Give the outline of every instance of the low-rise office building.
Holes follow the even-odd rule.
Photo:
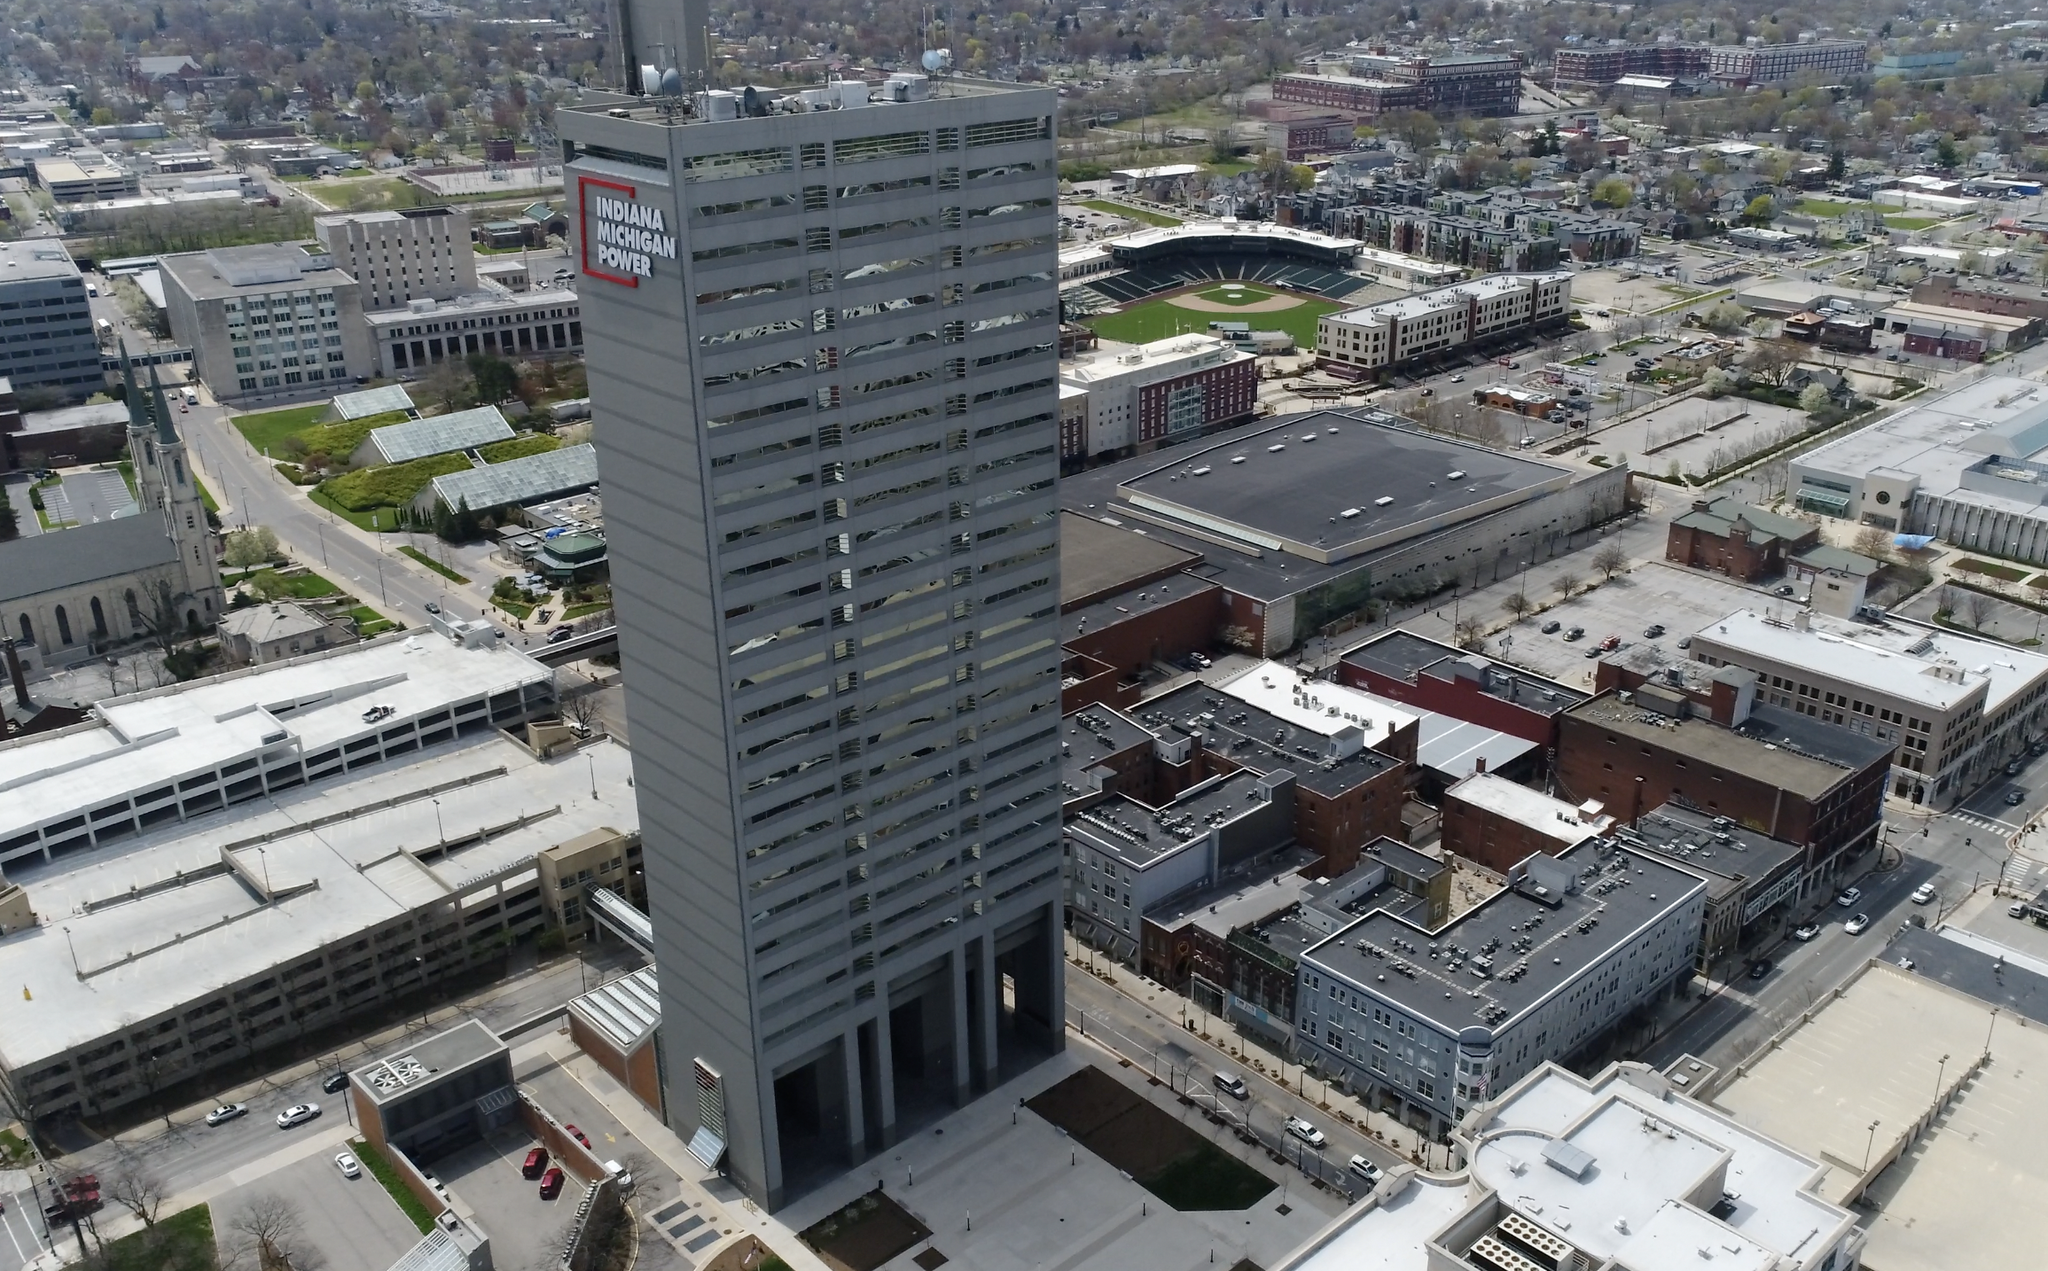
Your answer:
[[[192,348],[196,371],[219,401],[298,390],[301,386],[348,383],[375,373],[363,324],[359,287],[324,248],[312,243],[276,243],[166,255],[159,262],[172,335]]]
[[[231,609],[221,617],[218,627],[225,651],[233,661],[251,665],[264,665],[284,661],[305,654],[354,642],[355,634],[346,626],[314,612],[304,605],[280,602]]]
[[[0,370],[17,394],[31,389],[48,390],[70,400],[81,399],[105,384],[102,361],[82,275],[64,247],[54,240],[30,239],[0,244]]]
[[[406,307],[365,314],[373,373],[381,377],[412,379],[435,364],[479,353],[509,359],[525,359],[580,352],[583,346],[581,311],[575,292],[559,288],[512,293],[470,292],[446,301],[416,300]]]
[[[1453,1136],[1463,1170],[1449,1177],[1400,1169],[1279,1264],[1278,1271],[1528,1271],[1574,1268],[1643,1271],[1713,1268],[1740,1271],[1839,1271],[1856,1266],[1867,1235],[1856,1214],[1830,1195],[1825,1182],[1845,1144],[1834,1139],[1826,1152],[1788,1146],[1702,1100],[1690,1097],[1686,1074],[1666,1075],[1638,1063],[1617,1063],[1591,1079],[1547,1063],[1512,1085]],[[1862,1103],[1830,1103],[1846,1116],[1861,1115]]]
[[[1666,559],[1679,564],[1715,571],[1750,583],[1784,574],[1791,556],[1818,543],[1820,527],[1724,496],[1694,498],[1690,510],[1669,522]]]
[[[1692,979],[1707,889],[1703,879],[1654,855],[1596,838],[1558,857],[1538,853],[1512,867],[1506,888],[1437,929],[1378,904],[1303,954],[1299,961],[1297,1048],[1301,1061],[1424,1133],[1435,1137],[1546,1061],[1567,1059],[1595,1048],[1630,1014]]]
[[[35,160],[31,166],[36,184],[42,186],[58,203],[109,200],[137,195],[140,189],[138,176],[100,158],[49,157]]]
[[[476,259],[471,242],[469,210],[462,207],[438,206],[320,216],[314,221],[315,236],[342,269],[360,284],[362,305],[366,312],[401,307],[416,299],[448,300],[477,291]]]
[[[1789,618],[1740,609],[1694,634],[1690,657],[1709,666],[1746,668],[1757,676],[1757,700],[1897,748],[1891,786],[1894,793],[1918,803],[1959,800],[2026,750],[2048,721],[2048,657],[2007,644],[1907,620],[1854,621],[1801,611]]]
[[[1708,76],[1723,83],[1747,86],[1780,82],[1804,75],[1844,78],[1863,75],[1869,67],[1868,46],[1860,40],[1814,40],[1805,42],[1712,47],[1708,52],[1706,70]]]
[[[1318,319],[1317,358],[1322,368],[1350,374],[1370,373],[1425,357],[1438,356],[1495,339],[1562,324],[1568,318],[1571,296],[1571,274],[1561,272],[1529,275],[1491,275],[1447,287],[1326,315]]]

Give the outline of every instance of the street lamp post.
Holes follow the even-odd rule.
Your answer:
[[[1866,1145],[1866,1153],[1863,1163],[1862,1169],[1867,1172],[1868,1162],[1874,1143],[1874,1134],[1880,1123],[1880,1119],[1873,1119],[1868,1128],[1869,1132]]]
[[[1940,1100],[1943,1081],[1945,1077],[1945,1067],[1950,1058],[1950,1054],[1944,1053],[1940,1058],[1939,1063],[1937,1081],[1935,1089],[1935,1099],[1937,1106]]]

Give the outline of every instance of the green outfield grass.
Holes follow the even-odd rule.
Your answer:
[[[1143,301],[1115,313],[1085,320],[1103,338],[1129,343],[1143,343],[1183,333],[1206,333],[1209,321],[1246,321],[1255,330],[1283,330],[1292,334],[1300,351],[1314,350],[1316,339],[1316,322],[1320,316],[1346,308],[1345,303],[1283,292],[1246,283],[1240,293],[1227,293],[1219,286],[1195,294],[1230,305],[1247,305],[1276,294],[1287,294],[1303,302],[1284,311],[1245,314],[1235,318],[1226,313],[1205,313],[1178,307],[1165,300]]]

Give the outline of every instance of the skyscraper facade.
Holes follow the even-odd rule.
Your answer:
[[[663,1010],[660,1053],[670,1125],[772,1208],[1061,1044],[1057,559],[1057,342],[1055,98],[1050,90],[900,75],[879,86],[840,82],[779,95],[709,91],[611,99],[561,114],[582,301]]]

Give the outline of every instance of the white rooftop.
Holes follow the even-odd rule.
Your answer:
[[[1860,685],[1940,711],[1949,710],[1986,686],[1983,712],[1995,715],[2011,697],[2030,691],[2048,672],[2048,657],[2009,645],[1893,618],[1881,626],[1812,613],[1807,616],[1808,630],[1801,630],[1792,622],[1743,608],[1700,630],[1698,635],[1783,663]]]
[[[1664,1093],[1662,1077],[1616,1066],[1590,1081],[1548,1063],[1508,1091],[1475,1130],[1471,1175],[1497,1192],[1509,1207],[1601,1261],[1617,1256],[1633,1271],[1671,1271],[1702,1266],[1697,1245],[1679,1246],[1683,1256],[1667,1258],[1681,1229],[1717,1233],[1737,1248],[1736,1267],[1754,1265],[1742,1251],[1760,1247],[1790,1261],[1792,1267],[1816,1266],[1855,1223],[1852,1214],[1820,1198],[1812,1189],[1824,1172],[1822,1165],[1692,1099]],[[1577,1177],[1546,1162],[1542,1149],[1558,1138],[1592,1155],[1593,1166]],[[1732,1208],[1723,1221],[1688,1205],[1692,1219],[1662,1219],[1668,1206],[1704,1192],[1727,1197]]]
[[[1361,728],[1367,746],[1420,720],[1421,712],[1386,698],[1328,681],[1306,677],[1284,663],[1268,660],[1255,665],[1233,679],[1215,685],[1220,691],[1290,723],[1328,737],[1351,727]]]
[[[1566,272],[1545,274],[1490,274],[1472,280],[1396,298],[1332,314],[1329,320],[1357,325],[1373,325],[1392,320],[1411,320],[1449,309],[1463,308],[1470,301],[1482,302],[1523,290],[1537,283],[1570,275]]]
[[[1546,835],[1568,848],[1604,833],[1614,825],[1614,817],[1600,813],[1598,802],[1575,806],[1489,772],[1475,774],[1450,787],[1445,794]]]
[[[400,633],[334,651],[120,697],[96,704],[92,718],[71,728],[0,743],[0,844],[22,831],[287,745],[310,754],[451,706],[475,696],[551,679],[553,671],[499,640],[469,648],[427,631]],[[362,717],[373,704],[393,706],[392,714],[371,724]]]
[[[1469,1206],[1465,1183],[1417,1175],[1392,1196],[1369,1201],[1341,1217],[1333,1229],[1326,1230],[1307,1248],[1291,1256],[1283,1264],[1284,1271],[1427,1271],[1433,1265],[1426,1244]]]
[[[301,787],[41,867],[9,873],[24,888],[42,924],[0,940],[0,978],[10,989],[0,1001],[0,1067],[28,1067],[121,1028],[152,1017],[499,875],[511,887],[535,872],[537,852],[594,829],[638,830],[629,752],[607,741],[545,763],[501,733],[485,733],[362,770],[340,782]],[[429,862],[413,855],[477,839]]]
[[[1188,333],[1093,354],[1061,365],[1060,378],[1069,385],[1085,388],[1133,375],[1149,380],[1169,371],[1176,374],[1199,365],[1223,365],[1252,358],[1252,354],[1237,348],[1230,340],[1204,333]],[[1201,315],[1190,315],[1199,324]]]
[[[1231,218],[1212,221],[1190,221],[1177,226],[1146,228],[1114,240],[1117,245],[1138,248],[1193,238],[1229,234],[1244,239],[1263,239],[1297,243],[1340,252],[1354,251],[1362,245],[1361,241],[1341,238],[1313,231],[1260,221],[1242,222]]]

